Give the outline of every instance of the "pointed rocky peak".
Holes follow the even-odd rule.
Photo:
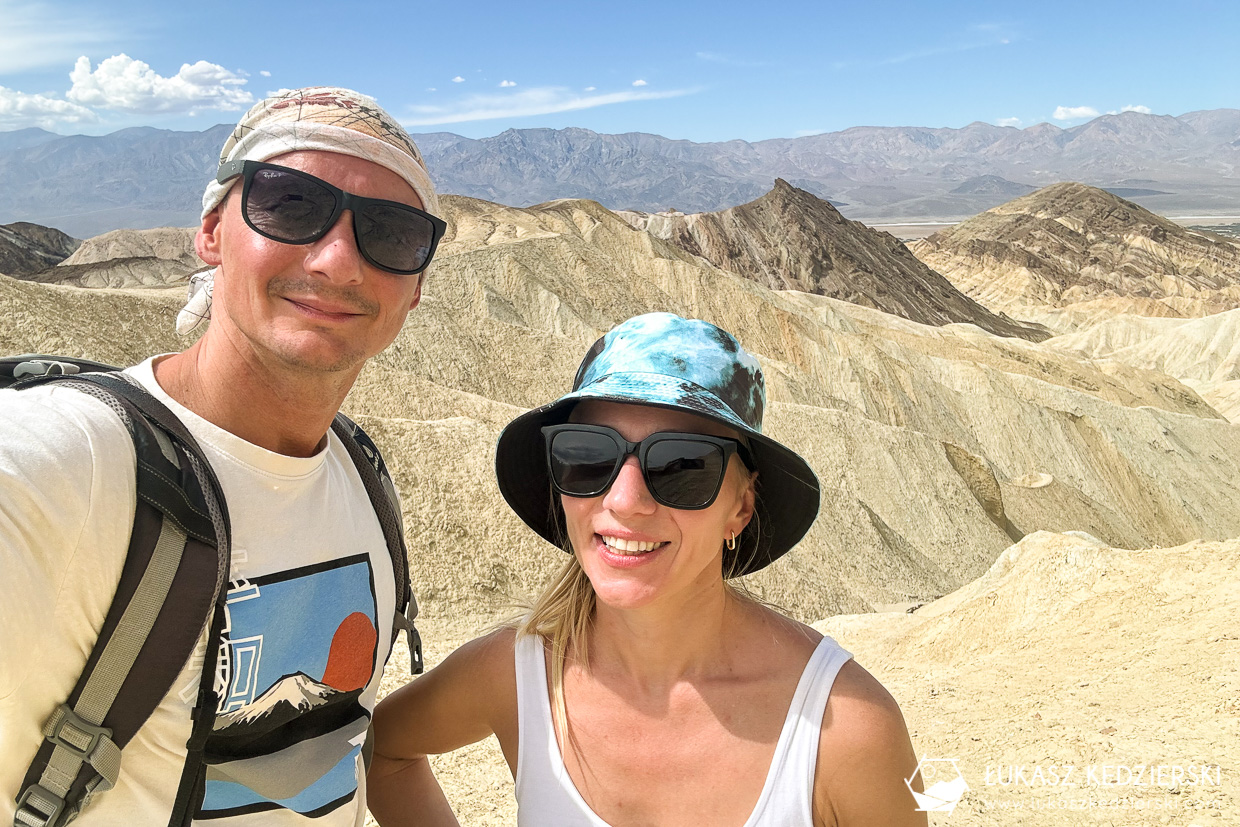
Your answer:
[[[830,203],[777,177],[771,190],[756,200],[718,212],[687,215],[624,215],[629,223],[705,259],[722,269],[776,290],[794,290],[843,300],[927,324],[972,323],[999,335],[1040,339],[1049,334],[1039,326],[1024,325],[996,316],[957,290],[942,276],[920,262],[894,237],[843,217]]]
[[[776,211],[782,216],[794,215],[815,224],[824,220],[831,225],[843,224],[847,221],[830,202],[792,184],[782,178],[776,178],[772,189],[754,201],[716,213],[720,215],[734,212],[744,214],[754,214],[765,211]]]

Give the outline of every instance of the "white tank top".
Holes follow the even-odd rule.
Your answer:
[[[591,810],[571,780],[554,735],[546,673],[543,638],[535,635],[517,637],[515,648],[519,726],[519,747],[515,783],[519,827],[610,827],[606,822]],[[812,827],[812,794],[821,726],[829,694],[840,668],[852,657],[833,640],[824,636],[814,651],[799,680],[759,799],[743,827]]]

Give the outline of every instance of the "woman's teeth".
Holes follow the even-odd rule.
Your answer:
[[[631,540],[608,536],[600,535],[604,543],[612,550],[622,554],[637,554],[649,552],[666,544],[665,542],[650,542]]]

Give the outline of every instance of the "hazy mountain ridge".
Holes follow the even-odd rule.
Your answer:
[[[232,126],[218,125],[202,132],[176,132],[145,127],[126,129],[103,136],[67,136],[11,150],[0,149],[0,221],[10,215],[90,237],[114,229],[197,225],[202,194],[218,163],[219,151]]]
[[[1130,187],[1167,193],[1140,197],[1152,209],[1240,213],[1240,110],[1224,109],[1188,113],[1177,117],[1125,113],[1106,115],[1068,130],[1044,123],[1021,129],[976,123],[960,128],[863,127],[799,138],[698,143],[643,133],[601,134],[580,128],[508,130],[490,138],[472,139],[444,132],[416,135],[440,190],[521,206],[563,198],[590,198],[616,210],[714,212],[759,198],[776,177],[843,204],[850,219],[963,219],[1016,193],[966,183],[990,175],[1015,185],[1040,186],[1071,179],[1102,187]],[[0,220],[31,220],[86,237],[115,228],[195,224],[201,190],[214,172],[217,154],[230,127],[218,126],[197,134],[141,128],[96,138],[0,133]]]

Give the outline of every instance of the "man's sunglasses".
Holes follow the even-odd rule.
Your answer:
[[[735,439],[688,433],[657,432],[638,442],[629,441],[611,427],[580,424],[543,426],[547,464],[554,489],[561,494],[581,498],[601,496],[613,483],[628,456],[636,455],[648,489],[656,502],[671,508],[689,510],[705,509],[715,501],[722,483],[729,459],[734,453],[752,470],[753,460],[746,446]]]
[[[246,224],[261,236],[283,243],[301,245],[317,242],[333,227],[345,209],[352,210],[354,235],[359,253],[372,265],[387,272],[404,275],[418,274],[428,266],[446,229],[445,221],[424,211],[402,203],[355,195],[302,171],[264,162],[241,160],[221,164],[216,181],[221,184],[238,176],[243,176],[242,211]]]

